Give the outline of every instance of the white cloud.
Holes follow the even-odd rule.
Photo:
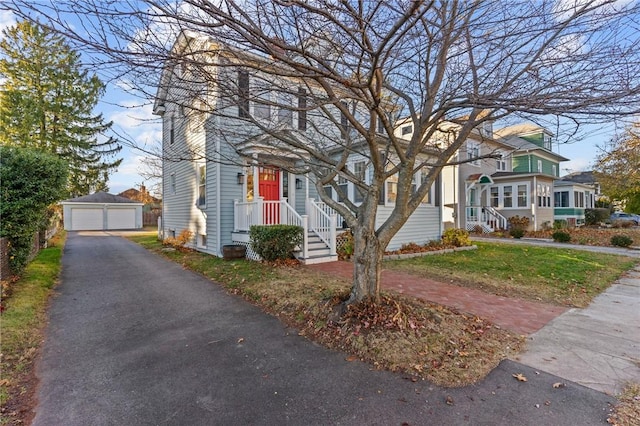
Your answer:
[[[10,11],[4,10],[0,10],[0,32],[3,31],[7,28],[16,24],[16,18],[14,14]]]
[[[565,175],[570,173],[582,171],[587,171],[592,169],[593,162],[594,160],[589,158],[579,157],[581,158],[576,158],[569,160],[571,161],[561,163],[560,167],[561,169],[561,175]]]

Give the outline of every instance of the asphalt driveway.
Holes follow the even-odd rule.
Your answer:
[[[505,361],[479,384],[459,389],[442,389],[424,381],[413,382],[404,375],[372,370],[368,364],[345,361],[345,355],[315,345],[237,296],[227,294],[221,287],[114,234],[69,232],[64,254],[61,281],[51,305],[46,340],[37,370],[40,384],[34,425],[215,425],[275,424],[336,425],[507,424],[511,425],[604,424],[612,397],[511,361]],[[522,372],[530,380],[520,383],[511,376]],[[567,383],[563,388],[553,388],[555,382]]]

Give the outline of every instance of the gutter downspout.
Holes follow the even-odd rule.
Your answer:
[[[534,176],[533,183],[532,194],[533,192],[533,199],[532,208],[534,231],[538,230],[537,229],[537,206],[536,201],[538,196],[537,191],[537,176]]]
[[[221,212],[221,174],[220,147],[221,149],[220,137],[216,137],[216,152],[215,156],[216,160],[215,165],[216,163],[216,213],[215,217],[217,218],[216,223],[216,242],[218,255],[222,258],[221,235],[221,222],[220,218]],[[220,121],[218,117],[216,117],[216,121]]]

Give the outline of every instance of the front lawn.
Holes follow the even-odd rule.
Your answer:
[[[193,251],[167,250],[157,240],[155,234],[128,237],[133,241],[223,285],[232,293],[241,295],[296,329],[302,335],[325,346],[343,351],[347,360],[361,359],[378,368],[404,372],[412,380],[427,379],[442,386],[460,386],[475,382],[486,376],[501,360],[515,355],[522,349],[523,337],[494,326],[484,319],[460,313],[443,306],[384,292],[381,305],[366,304],[349,308],[342,317],[333,309],[348,296],[350,284],[343,279],[328,277],[307,268],[267,264],[243,260],[226,261],[216,257]]]
[[[568,306],[585,307],[590,301],[635,264],[639,260],[628,257],[574,250],[521,245],[484,243],[477,241],[478,250],[384,262],[384,268],[396,269],[440,281],[468,287],[478,288],[487,292],[499,295],[517,297]]]

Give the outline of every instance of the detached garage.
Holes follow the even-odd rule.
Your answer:
[[[143,203],[137,202],[127,198],[103,192],[97,193],[66,200],[61,202],[63,206],[64,229],[69,231],[92,230],[113,230],[136,229],[142,228],[142,211]]]

